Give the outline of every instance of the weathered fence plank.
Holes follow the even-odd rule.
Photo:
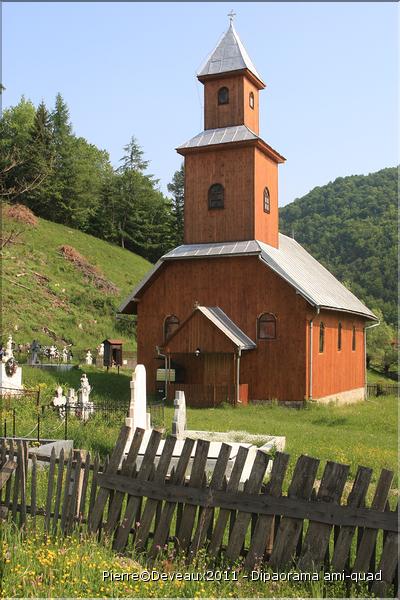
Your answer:
[[[247,529],[251,519],[251,515],[249,512],[239,511],[236,517],[235,523],[230,537],[225,555],[227,559],[234,560],[238,557],[246,536]],[[252,467],[249,479],[246,483],[245,488],[245,492],[249,494],[258,494],[260,490],[270,457],[270,456],[262,451],[257,451],[257,453]]]
[[[150,551],[150,557],[153,558],[160,550],[164,545],[168,538],[171,522],[177,501],[166,501],[162,510],[159,523],[154,533],[152,545]],[[187,438],[185,440],[181,455],[178,461],[175,472],[171,478],[171,483],[176,486],[182,486],[185,479],[185,475],[194,445],[194,440]],[[165,486],[166,490],[171,486]]]
[[[19,514],[20,512],[20,527],[24,527],[26,520],[26,513],[27,515],[26,506],[26,468],[27,464],[26,459],[26,444],[19,442],[18,447],[18,459],[20,463],[20,498],[21,496]]]
[[[81,470],[82,456],[80,452],[77,458],[75,467],[72,473],[71,494],[66,521],[66,527],[65,529],[67,533],[71,533],[77,515],[78,507],[79,496],[81,487]]]
[[[17,444],[17,449],[13,451],[17,461],[17,467],[15,471],[13,491],[12,512],[12,518],[15,523],[16,521],[18,509],[18,501],[20,489],[21,473],[22,468],[22,464],[19,448]]]
[[[136,429],[126,458],[122,465],[121,471],[121,475],[131,477],[134,473],[136,465],[136,461],[141,444],[143,439],[144,431],[143,429]],[[124,497],[124,493],[116,491],[113,498],[107,518],[107,521],[104,526],[104,531],[107,535],[113,532],[117,524],[117,520],[119,519]]]
[[[369,565],[377,535],[377,531],[366,527],[364,530],[353,568],[353,572],[367,572]],[[393,478],[393,472],[383,468],[376,489],[372,503],[372,508],[379,511],[384,511]]]
[[[93,509],[96,497],[97,489],[97,483],[100,466],[100,459],[98,453],[96,453],[94,460],[93,466],[93,470],[91,486],[89,500],[88,510],[87,514],[89,519]]]
[[[117,471],[123,455],[130,432],[130,428],[125,426],[121,430],[115,447],[111,456],[106,472],[109,474],[118,472]],[[99,492],[94,504],[91,516],[89,518],[89,531],[94,532],[98,529],[102,519],[104,509],[110,493],[110,490],[104,488],[100,488]]]
[[[46,501],[46,505],[45,510],[46,512],[44,524],[44,528],[45,532],[49,531],[51,512],[52,499],[53,495],[54,478],[56,463],[55,464],[56,456],[54,446],[51,453],[51,457],[48,475],[48,481]]]
[[[374,595],[382,598],[387,596],[388,589],[394,580],[398,567],[399,547],[399,534],[390,531],[386,536],[380,561],[377,570],[382,572],[382,581],[374,581],[371,590]],[[396,512],[399,510],[397,505]]]
[[[149,498],[146,503],[138,528],[135,543],[135,547],[137,551],[141,551],[145,549],[152,522],[158,507],[161,511],[161,503],[160,501]],[[165,480],[176,443],[176,437],[169,436],[166,440],[154,477],[154,483],[159,484],[165,483]],[[155,528],[157,527],[158,521],[157,518]]]
[[[62,509],[60,525],[61,532],[65,533],[66,526],[68,514],[68,510],[70,499],[70,492],[71,476],[72,468],[73,454],[71,450],[67,463],[66,474],[64,482],[64,492]]]
[[[333,570],[338,571],[344,570],[349,558],[349,554],[356,527],[352,526],[342,526],[337,536],[332,559],[332,566]],[[357,471],[353,486],[347,501],[347,506],[356,507],[363,506],[371,479],[372,473],[372,469],[364,467],[359,467]]]
[[[58,524],[59,515],[61,498],[62,490],[62,486],[64,470],[64,448],[62,448],[59,455],[58,469],[56,487],[54,507],[53,524],[53,534],[55,534],[57,530]]]
[[[211,496],[213,491],[222,489],[225,473],[232,447],[226,444],[222,444],[211,479],[208,490],[209,489]],[[202,511],[198,521],[197,529],[194,535],[190,549],[190,553],[192,556],[196,554],[199,548],[204,544],[210,525],[212,526],[213,516],[213,508],[209,508],[205,507]]]
[[[281,519],[269,563],[272,568],[282,568],[287,565],[294,555],[297,544],[302,530],[303,520],[285,517]],[[290,486],[288,490],[288,497],[291,498],[309,500],[313,487],[319,464],[319,460],[303,455],[298,459]]]
[[[210,442],[203,440],[198,440],[188,485],[191,488],[200,488],[202,485]],[[183,510],[181,522],[177,537],[177,542],[179,549],[187,549],[190,543],[197,507],[197,506],[190,503],[186,503]]]
[[[303,543],[301,555],[298,564],[299,569],[304,571],[319,570],[323,562],[328,547],[332,526],[327,524],[311,521],[310,523]],[[323,475],[317,495],[317,501],[320,502],[339,504],[347,478],[349,470],[349,466],[328,461],[325,467]]]
[[[226,525],[231,514],[231,510],[221,508],[219,512],[212,536],[209,544],[208,551],[211,556],[216,556],[218,553],[222,544],[223,537],[226,527]],[[248,454],[248,449],[244,447],[240,447],[234,464],[232,470],[229,480],[226,485],[226,492],[234,493],[238,490],[241,476]]]
[[[7,482],[6,484],[5,495],[5,499],[4,503],[7,509],[8,509],[10,504],[11,494],[12,478],[10,477]],[[14,451],[14,447],[13,442],[11,439],[9,446],[9,452],[8,456],[10,461],[14,461],[15,456]]]
[[[273,546],[274,536],[275,520],[274,516],[260,515],[257,520],[251,540],[251,542],[244,565],[247,570],[252,570],[255,564],[263,559],[266,551],[270,555]],[[277,497],[281,497],[283,481],[286,473],[290,455],[278,452],[275,456],[272,467],[270,479],[265,490],[265,494]]]
[[[4,464],[0,471],[0,490],[4,487],[7,482],[14,472],[17,466],[17,463],[12,460],[7,460]]]
[[[35,454],[32,456],[31,483],[31,493],[30,497],[31,507],[30,512],[32,519],[32,523],[34,530],[36,527],[36,511],[37,507],[36,503],[37,495],[37,458]]]
[[[86,452],[84,463],[84,468],[80,500],[78,509],[77,513],[78,521],[82,521],[84,517],[85,512],[86,500],[88,487],[90,470],[90,461],[91,457],[90,452]]]
[[[136,516],[139,507],[140,497],[136,496],[129,496],[127,502],[125,513],[120,525],[117,530],[113,545],[113,548],[117,551],[122,551],[125,547],[128,540],[128,537]],[[161,432],[153,429],[143,457],[142,463],[136,478],[139,481],[147,481],[150,475],[161,437]]]

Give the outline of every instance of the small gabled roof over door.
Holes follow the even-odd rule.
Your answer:
[[[177,328],[163,346],[164,350],[170,353],[179,353],[190,354],[195,353],[198,349],[202,353],[234,353],[238,350],[248,350],[256,348],[255,342],[248,337],[226,314],[220,307],[211,307],[197,306],[190,316]]]

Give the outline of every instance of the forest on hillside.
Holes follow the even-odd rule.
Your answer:
[[[324,186],[315,188],[303,197],[280,209],[280,230],[287,235],[292,236],[341,281],[371,308],[381,310],[387,322],[393,324],[397,323],[397,234],[398,172],[397,168],[387,168],[368,175],[357,175],[339,178]]]

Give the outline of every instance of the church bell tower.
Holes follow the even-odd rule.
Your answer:
[[[204,131],[176,149],[185,159],[185,187],[184,244],[192,244],[252,240],[256,239],[278,248],[278,164],[284,162],[284,158],[259,137],[259,92],[266,87],[236,33],[230,14],[230,26],[198,73],[198,78],[204,86]]]

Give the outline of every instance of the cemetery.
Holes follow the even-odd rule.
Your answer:
[[[2,394],[2,418],[9,401],[21,413],[21,402],[26,404],[21,433],[17,417],[16,436],[12,436],[12,420],[8,419],[7,434],[0,439],[0,480],[5,487],[0,492],[0,516],[31,528],[33,522],[39,531],[51,531],[58,536],[73,535],[76,527],[113,532],[113,548],[124,554],[141,550],[155,565],[160,559],[155,548],[167,544],[179,563],[178,547],[192,552],[193,569],[198,559],[209,567],[208,559],[194,549],[206,546],[211,556],[224,556],[228,564],[238,556],[239,548],[224,541],[232,535],[239,545],[246,530],[244,549],[239,551],[244,564],[249,569],[260,560],[260,548],[266,546],[265,564],[281,564],[294,542],[278,526],[281,519],[287,523],[299,514],[312,521],[313,512],[318,506],[318,490],[329,489],[329,478],[338,483],[337,495],[343,497],[338,509],[345,508],[351,486],[362,486],[367,507],[376,507],[377,494],[386,494],[387,521],[376,521],[377,513],[373,511],[375,521],[362,522],[384,529],[387,549],[380,543],[373,549],[374,534],[365,544],[364,554],[386,573],[384,582],[370,582],[369,588],[392,595],[393,566],[390,558],[397,534],[389,518],[395,508],[397,479],[393,479],[396,461],[394,448],[395,426],[391,434],[386,425],[389,412],[396,410],[393,397],[382,396],[378,407],[373,401],[346,407],[315,406],[298,412],[274,404],[200,409],[186,406],[184,391],[177,390],[172,404],[164,405],[161,413],[154,412],[154,400],[146,389],[146,370],[142,364],[132,369],[90,365],[84,360],[67,371],[36,368],[43,355],[39,352],[33,364],[22,365],[21,396]],[[288,493],[304,469],[309,469],[310,484],[309,507],[302,505],[303,513],[289,503]],[[326,521],[318,513],[318,522],[324,521],[324,540],[330,539],[333,531],[338,539],[341,522],[356,533],[362,521],[343,520],[350,517],[338,512]],[[298,558],[306,568],[315,544],[310,541],[311,529],[309,534],[296,533]],[[367,453],[369,431],[379,431],[380,425],[386,434],[376,438],[377,454]],[[112,489],[117,503],[105,521],[104,502]],[[34,405],[46,406],[38,426],[32,412]],[[124,493],[130,503],[123,521],[118,520],[117,513],[125,504]],[[338,548],[329,558],[337,566],[341,565]],[[29,397],[28,390],[36,387],[41,393]],[[249,512],[241,511],[243,493]],[[382,530],[370,529],[382,540]],[[97,358],[102,344],[91,355]],[[342,423],[343,430],[340,434],[336,423]],[[268,524],[275,523],[273,536]],[[382,456],[387,456],[382,473]],[[132,520],[136,514],[139,530]],[[374,468],[364,471],[364,463]],[[70,481],[70,486],[64,487],[63,480]],[[79,549],[84,553],[86,541]],[[321,558],[324,545],[319,548]]]

